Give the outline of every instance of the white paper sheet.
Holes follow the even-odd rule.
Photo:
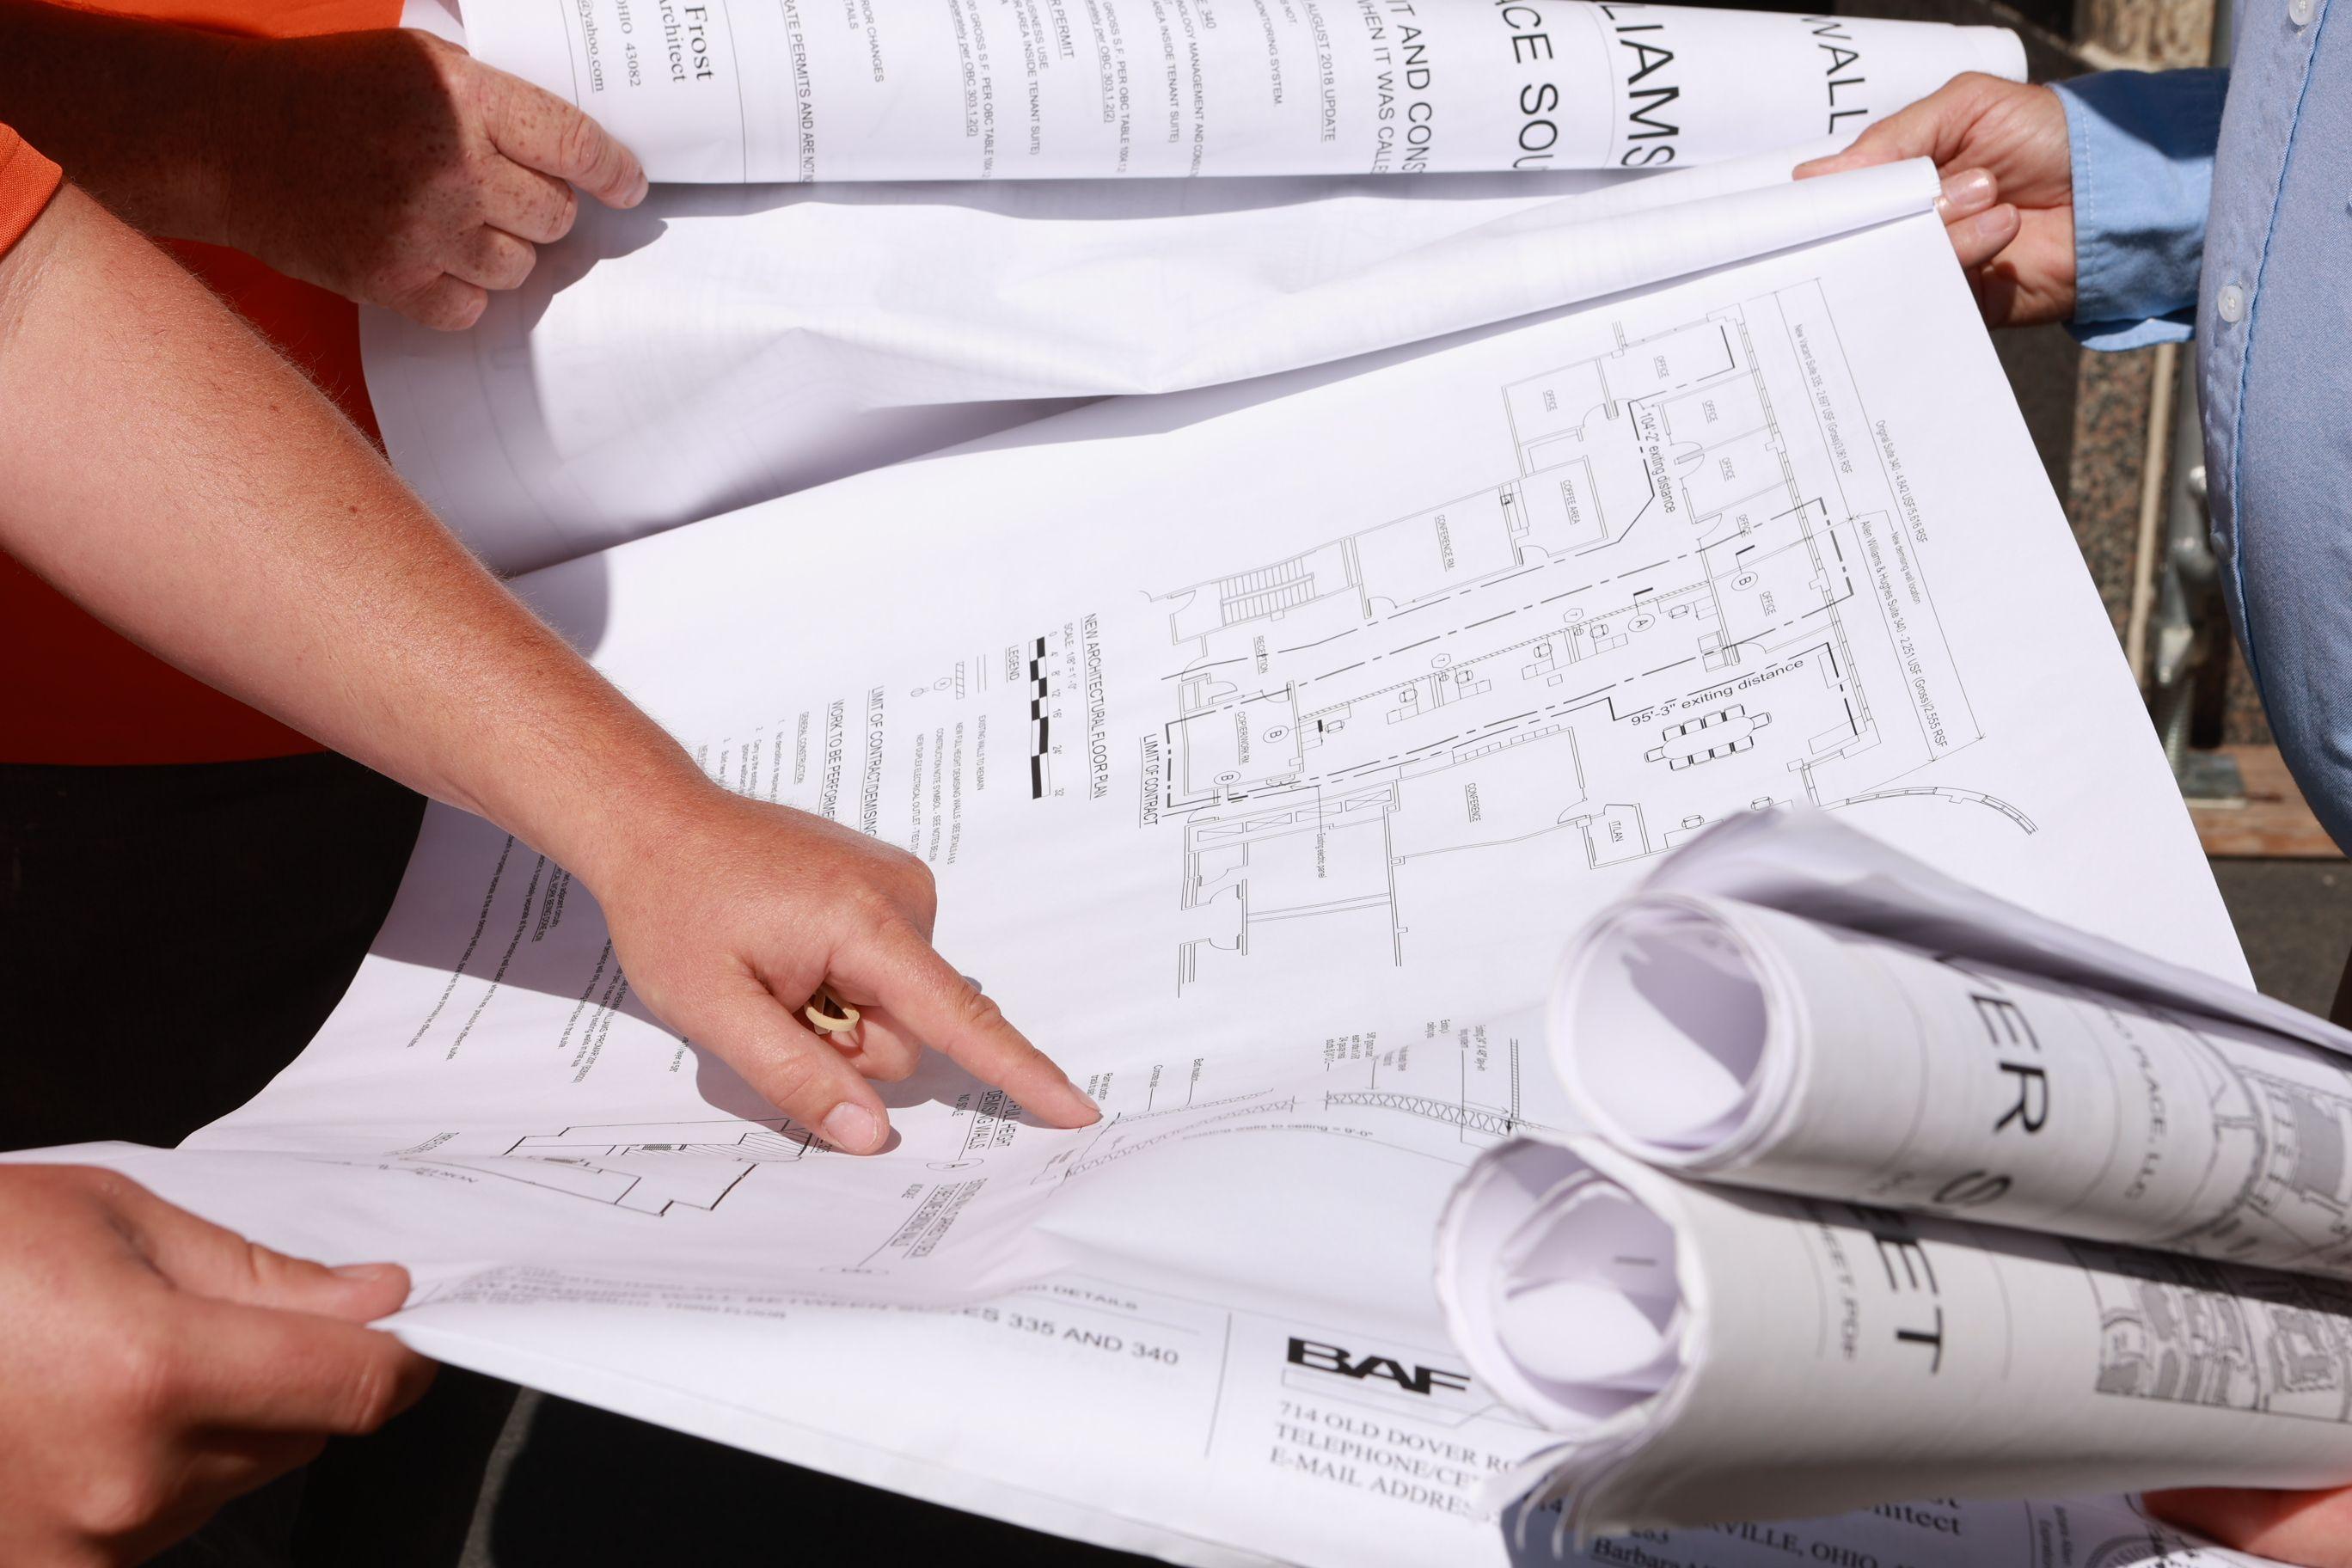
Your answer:
[[[1184,1562],[1503,1563],[1510,1549],[1475,1499],[1542,1442],[1448,1346],[1430,1279],[1430,1237],[1451,1184],[1479,1149],[1567,1116],[1525,1058],[1559,945],[1671,846],[1759,802],[1809,799],[2029,908],[2222,974],[2241,972],[2228,923],[2116,647],[1933,215],[1923,214],[1573,313],[1372,363],[1083,409],[964,450],[881,470],[534,574],[521,590],[732,786],[831,814],[923,855],[941,879],[940,941],[1110,1112],[1082,1132],[1043,1130],[941,1066],[890,1091],[901,1145],[869,1162],[835,1156],[766,1110],[724,1067],[646,1020],[614,970],[597,910],[560,869],[471,817],[436,809],[375,950],[315,1046],[253,1103],[173,1152],[119,1156],[163,1194],[292,1251],[407,1262],[420,1295],[392,1326],[433,1353],[857,1478]],[[1965,1529],[1988,1563],[2049,1547],[2050,1514],[1994,1510]],[[1749,1563],[1769,1547],[1708,1535],[1680,1547],[1693,1563]],[[809,621],[809,587],[859,584],[856,613]]]
[[[1824,143],[1666,176],[1556,175],[1385,182],[1297,181],[656,190],[642,208],[616,215],[585,203],[575,232],[466,334],[435,332],[383,310],[363,311],[363,356],[372,400],[395,468],[497,569],[524,571],[1024,423],[1096,396],[1163,393],[1321,363],[1601,297],[1925,209],[1936,190],[1925,162],[1786,187],[1788,169]]]
[[[1970,68],[2024,79],[2022,45],[2007,29],[1567,0],[782,0],[770,7],[682,0],[473,0],[466,17],[475,53],[580,105],[636,152],[656,181],[751,182],[1396,174],[1667,166],[1860,130]]]
[[[1439,1286],[1454,1339],[1477,1374],[1560,1441],[1495,1489],[1567,1500],[1559,1528],[1612,1531],[1880,1504],[1931,1488],[1951,1498],[2191,1483],[2303,1488],[2352,1480],[2352,1160],[2344,1031],[2243,990],[2003,903],[1819,813],[1760,813],[1723,824],[1664,861],[1638,894],[1595,917],[1568,948],[1548,1009],[1550,1060],[1590,1140],[1513,1143],[1467,1175],[1440,1226]],[[1806,1419],[1784,1418],[1801,1387]]]
[[[1686,852],[1660,863],[1644,889],[1734,898],[1820,921],[2245,1024],[2352,1055],[2352,1033],[2256,991],[2236,947],[2179,963],[2102,930],[2074,925],[2005,898],[1948,868],[1896,852],[1816,814],[1744,818],[1692,841]]]
[[[1440,1289],[1465,1359],[1508,1404],[1559,1434],[1558,1445],[1494,1488],[1505,1497],[1535,1480],[1538,1500],[1564,1500],[1563,1530],[1612,1533],[1885,1505],[1910,1496],[2003,1499],[2039,1491],[2203,1485],[2312,1488],[2352,1480],[2352,1289],[2337,1283],[1866,1206],[1689,1183],[1586,1139],[1558,1144],[1521,1140],[1480,1159],[1448,1207],[1440,1248]]]
[[[1939,900],[1946,879],[1827,819],[1737,822],[1664,865],[1640,895],[1597,918],[1570,947],[1551,1003],[1550,1057],[1582,1119],[1624,1153],[1697,1177],[1790,1193],[1948,1214],[2073,1237],[2342,1279],[2352,1276],[2352,1127],[2345,1031],[2250,992],[2133,953],[2101,966],[2107,944],[1970,893],[1961,905]],[[1790,912],[1773,901],[1856,909],[1853,872],[1869,867],[1868,920],[1947,939],[1925,945]],[[1742,886],[1762,901],[1676,889],[1707,884]],[[1802,868],[1797,879],[1754,874],[1759,862]]]

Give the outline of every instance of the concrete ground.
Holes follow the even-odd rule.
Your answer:
[[[2352,868],[2340,860],[2216,860],[2216,876],[2260,990],[2320,1015],[2328,1012],[2352,942]]]
[[[798,1560],[877,1563],[928,1561],[1024,1564],[1024,1568],[1111,1568],[1142,1562],[878,1492],[527,1391],[509,1419],[489,1472],[463,1568],[532,1568],[594,1563]],[[2228,860],[2214,863],[2217,878],[2260,988],[2305,1009],[2325,1013],[2332,1000],[2352,936],[2352,869],[2343,861]]]

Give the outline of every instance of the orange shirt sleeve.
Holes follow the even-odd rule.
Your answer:
[[[39,217],[61,182],[60,167],[25,142],[18,133],[0,123],[0,255],[5,255]]]

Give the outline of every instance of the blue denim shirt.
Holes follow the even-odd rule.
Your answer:
[[[2103,74],[2063,85],[2075,193],[2078,279],[2076,334],[2094,348],[2123,348],[2195,336],[2213,529],[2226,600],[2285,759],[2330,835],[2352,846],[2352,13],[2336,17],[2329,0],[2242,0],[2230,73],[2210,70]]]

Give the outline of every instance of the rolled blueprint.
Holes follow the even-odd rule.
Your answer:
[[[1457,1190],[1441,1222],[1437,1284],[1454,1341],[1477,1379],[1561,1440],[1496,1484],[1537,1507],[1561,1502],[1560,1529],[1580,1535],[1821,1514],[1918,1498],[1976,1499],[2195,1484],[2313,1487],[2352,1481],[2352,1291],[2336,1283],[1864,1206],[1699,1185],[1643,1165],[1590,1140],[1559,1145],[1520,1140],[1484,1154]]]
[[[2352,1277],[2352,1058],[2267,1030],[1713,895],[1650,891],[1601,913],[1578,937],[1561,968],[1549,1026],[1553,1060],[1581,1117],[1613,1145],[1646,1162],[1711,1180],[1969,1217],[2059,1234],[2339,1278]]]
[[[1567,0],[796,0],[736,8],[690,0],[467,0],[465,27],[474,54],[574,101],[636,151],[654,180],[714,183],[1386,174],[1591,168],[1647,169],[1722,159],[1827,135],[1849,136],[1969,69],[2024,79],[2023,47],[2007,29]]]

